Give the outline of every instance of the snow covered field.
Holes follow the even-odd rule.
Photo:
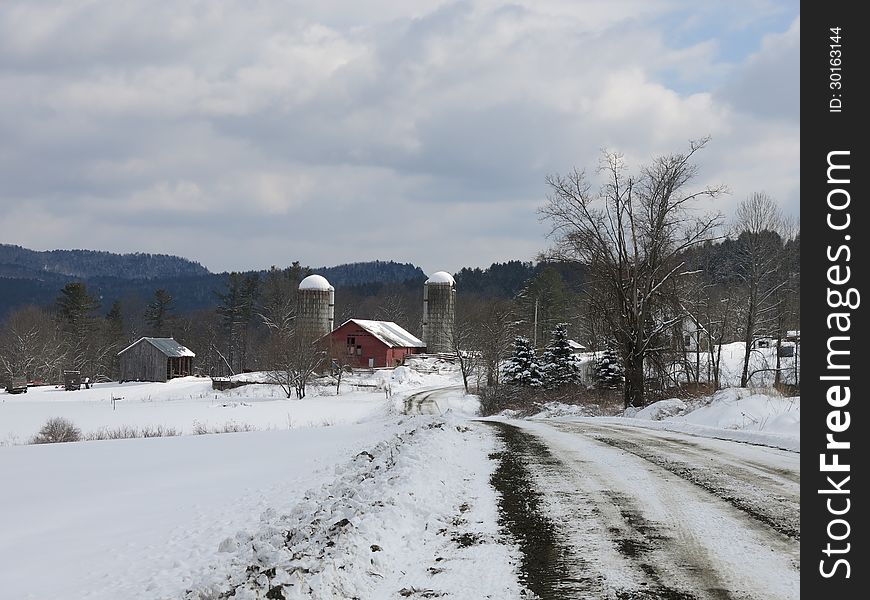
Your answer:
[[[73,422],[85,435],[107,429],[155,427],[174,428],[181,436],[199,431],[288,429],[354,423],[385,413],[388,409],[384,388],[388,387],[397,399],[403,391],[426,385],[433,387],[455,384],[452,372],[419,374],[404,368],[349,376],[342,381],[341,394],[336,396],[335,384],[311,385],[305,399],[286,399],[278,385],[253,384],[225,391],[212,390],[211,379],[192,377],[178,378],[165,383],[98,383],[90,389],[68,391],[50,386],[34,387],[27,394],[13,395],[0,390],[0,446],[27,443],[50,417],[64,417]],[[239,377],[262,381],[266,380],[265,374],[253,373]]]
[[[314,429],[6,447],[0,450],[0,467],[5,487],[0,497],[0,591],[3,598],[156,598],[178,596],[194,579],[194,573],[223,558],[216,550],[223,539],[237,531],[256,528],[261,513],[268,507],[292,505],[307,489],[331,479],[333,468],[391,433],[382,422]]]

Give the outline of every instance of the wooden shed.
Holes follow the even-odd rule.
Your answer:
[[[172,378],[191,375],[193,371],[193,360],[195,354],[172,338],[143,337],[118,353],[119,358],[120,382],[131,381],[146,381],[165,382]]]

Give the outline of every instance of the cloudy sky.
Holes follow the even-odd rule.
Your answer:
[[[726,213],[753,191],[767,191],[793,216],[799,207],[799,3],[770,0],[520,0],[420,1],[172,0],[2,0],[0,12],[0,241],[37,249],[70,248],[171,253],[197,260],[213,271],[286,265],[295,259],[314,266],[380,258],[414,262],[428,272],[532,257],[546,246],[546,228],[535,215],[546,194],[545,175],[576,167],[594,170],[602,148],[622,151],[633,165],[659,154],[683,150],[689,139],[712,135],[711,145],[701,153],[699,183],[725,183],[732,194],[710,206]]]

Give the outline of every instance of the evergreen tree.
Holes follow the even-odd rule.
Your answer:
[[[536,387],[540,387],[543,383],[543,375],[536,355],[530,340],[525,337],[519,336],[514,339],[514,347],[512,356],[507,360],[503,368],[504,378],[505,383]]]
[[[578,358],[570,347],[566,323],[557,323],[550,336],[550,340],[542,356],[544,379],[546,386],[550,388],[555,388],[579,382],[580,370]]]
[[[242,372],[247,365],[248,353],[249,330],[254,316],[259,290],[259,278],[257,274],[246,275],[241,273],[231,272],[228,277],[226,284],[227,288],[225,292],[216,292],[220,304],[216,310],[224,330],[226,348],[225,363],[232,373]]]
[[[57,313],[62,329],[66,332],[81,337],[93,324],[95,312],[99,309],[100,305],[99,301],[89,293],[85,283],[79,282],[67,283],[56,300]]]
[[[100,306],[99,301],[89,293],[85,284],[80,282],[65,284],[56,300],[58,325],[61,332],[61,362],[64,369],[80,370],[86,372],[89,377],[106,374],[106,359],[110,348],[104,342],[101,330],[103,323],[97,320],[96,313]]]
[[[173,308],[174,299],[165,289],[160,288],[155,290],[154,296],[152,300],[147,306],[145,313],[145,320],[149,327],[151,335],[158,337],[164,337],[169,335],[169,326],[172,317],[170,313]]]
[[[108,375],[113,379],[117,377],[119,373],[119,360],[116,352],[124,348],[126,344],[126,339],[124,329],[124,320],[120,301],[115,300],[106,316],[103,328],[104,338],[104,344],[112,349],[107,358],[107,363]]]
[[[618,389],[622,386],[623,376],[623,372],[619,358],[616,352],[611,349],[606,349],[596,362],[595,371],[595,377],[596,387],[603,389]]]
[[[544,268],[532,279],[526,285],[517,296],[520,316],[532,327],[531,336],[539,347],[548,341],[547,333],[554,330],[558,323],[565,321],[569,317],[570,301],[570,294],[560,273],[551,264]],[[535,321],[537,325],[537,331],[533,330]]]

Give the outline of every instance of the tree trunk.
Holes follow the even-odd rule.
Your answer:
[[[716,347],[716,357],[713,366],[714,391],[718,391],[720,388],[721,357],[722,347],[722,340],[720,339],[718,344]],[[711,358],[712,356],[712,350],[711,352]]]
[[[625,373],[624,403],[626,409],[631,406],[639,408],[643,406],[644,396],[644,384],[643,357],[631,355],[625,362]]]
[[[749,376],[748,372],[751,355],[754,329],[754,303],[750,299],[750,304],[748,309],[749,313],[744,334],[744,347],[745,351],[744,355],[743,366],[741,377],[741,387],[745,388],[748,384]]]
[[[781,373],[781,357],[782,339],[782,335],[778,333],[776,344],[776,364],[774,384],[774,388],[779,389],[782,382]]]

